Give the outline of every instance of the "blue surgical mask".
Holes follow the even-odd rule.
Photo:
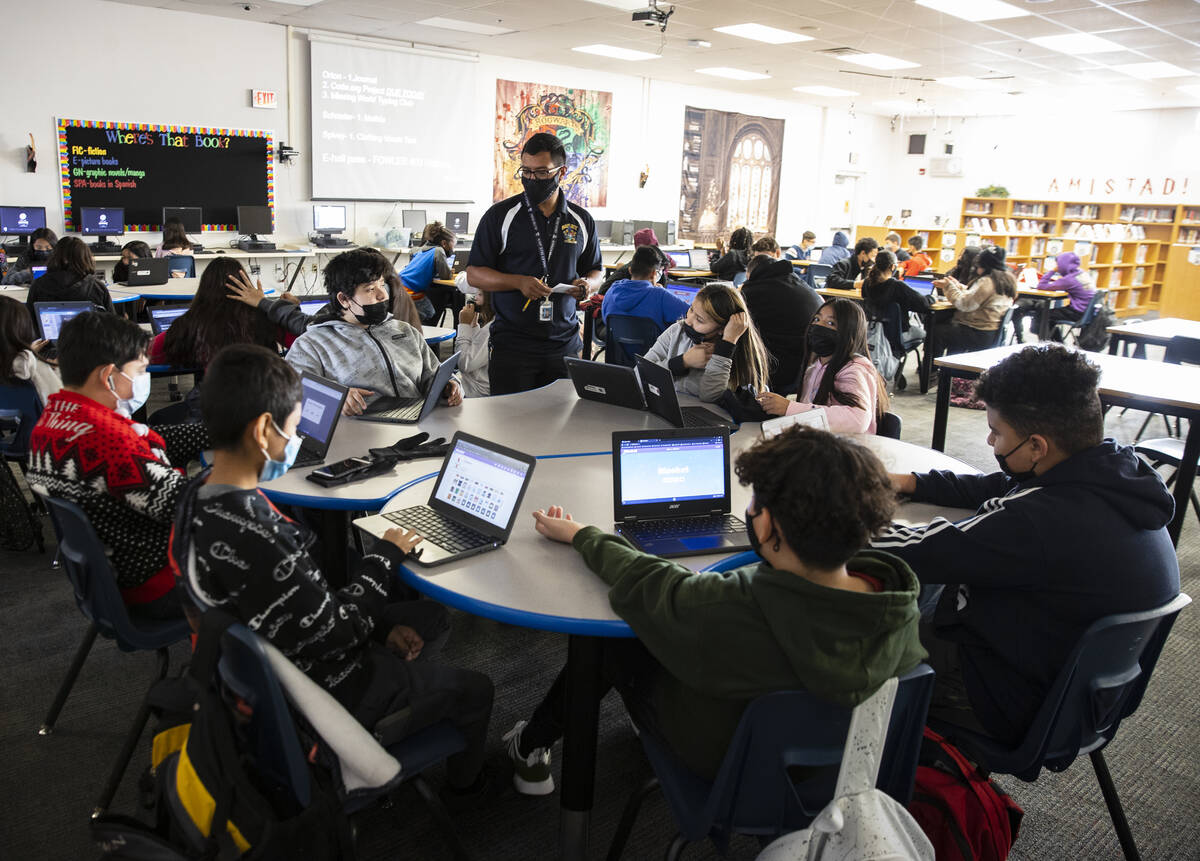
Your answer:
[[[132,389],[131,397],[127,399],[121,398],[116,391],[110,375],[108,382],[110,389],[118,400],[116,410],[129,418],[145,404],[149,397],[151,386],[151,378],[149,374],[143,374],[135,378],[127,375],[123,371],[119,371],[120,375],[131,381]]]
[[[267,482],[283,476],[293,464],[298,454],[302,444],[302,439],[297,435],[288,437],[272,420],[272,426],[279,435],[287,439],[282,460],[278,461],[272,459],[266,449],[260,449],[266,458],[259,477],[260,482]]]

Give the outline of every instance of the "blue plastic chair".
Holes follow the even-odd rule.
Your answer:
[[[804,277],[813,288],[817,289],[824,286],[825,280],[832,271],[833,266],[828,264],[812,263],[806,268]]]
[[[257,767],[291,793],[296,804],[303,808],[310,803],[312,796],[310,773],[288,702],[259,637],[241,624],[233,624],[223,634],[219,673],[224,686],[249,706],[250,717],[244,732]],[[412,782],[442,830],[456,858],[468,857],[457,836],[456,829],[443,804],[422,776],[422,772],[465,748],[465,741],[461,733],[446,720],[416,733],[387,748],[388,752],[401,763],[401,782]],[[349,815],[390,794],[396,788],[390,785],[375,792],[357,793],[343,801],[344,810]],[[404,816],[402,804],[395,805],[398,816]]]
[[[741,287],[747,279],[748,275],[747,271],[742,271],[733,275],[732,282],[735,287]]]
[[[30,435],[43,410],[43,405],[32,382],[28,381],[22,381],[12,384],[0,383],[0,422],[4,427],[5,433],[0,439],[0,452],[6,460],[19,462],[23,466],[28,455]]]
[[[104,548],[83,511],[73,502],[38,494],[48,510],[58,540],[61,566],[73,586],[75,602],[90,624],[39,731],[39,735],[49,735],[98,634],[113,640],[121,651],[156,651],[158,659],[156,673],[151,683],[165,678],[169,667],[169,647],[189,635],[191,630],[185,618],[166,621],[135,620],[131,618],[122,599],[115,575]],[[106,809],[114,796],[150,714],[150,708],[144,698],[92,815],[97,815]]]
[[[193,256],[189,255],[166,255],[168,273],[169,277],[181,277],[192,278],[196,277],[195,260]],[[182,272],[183,276],[176,276],[176,272]]]
[[[1057,772],[1067,769],[1079,754],[1089,754],[1126,859],[1139,859],[1138,851],[1101,750],[1113,739],[1121,721],[1138,708],[1162,647],[1179,612],[1192,600],[1183,592],[1168,603],[1153,610],[1109,616],[1093,622],[1069,656],[1025,736],[1016,748],[1007,748],[991,738],[934,720],[932,726],[978,759],[991,772],[1014,775],[1027,782],[1035,782],[1043,767]]]
[[[612,314],[606,320],[608,332],[605,349],[605,363],[635,367],[637,355],[645,355],[653,345],[663,331],[655,320],[643,317]]]
[[[711,783],[689,771],[663,742],[642,731],[639,737],[655,775],[629,799],[607,856],[610,861],[620,858],[642,802],[656,787],[661,787],[679,831],[664,857],[676,860],[687,844],[710,836],[723,854],[732,834],[747,834],[769,839],[807,826],[835,794],[837,775],[853,709],[830,704],[803,690],[766,694],[752,701],[743,715],[715,779]],[[923,664],[901,677],[876,786],[906,805],[912,792],[921,740],[934,678],[933,670]],[[723,560],[704,570],[723,571],[760,561],[755,552],[743,552]],[[788,768],[820,769],[796,783]]]

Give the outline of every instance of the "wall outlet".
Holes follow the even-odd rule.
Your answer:
[[[274,269],[275,277],[276,281],[283,281],[283,266],[280,264],[275,264]]]
[[[251,264],[249,268],[251,275],[259,275],[261,272],[261,266],[258,264]]]
[[[315,262],[311,264],[313,265],[311,270],[315,275],[318,271],[318,266],[316,262]]]

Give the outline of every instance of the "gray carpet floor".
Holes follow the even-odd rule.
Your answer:
[[[98,641],[51,737],[35,733],[85,628],[64,578],[50,567],[48,554],[0,552],[0,810],[0,859],[70,859],[98,857],[88,838],[87,816],[154,668],[152,655],[121,653],[107,641]],[[1200,724],[1196,719],[1200,672],[1197,663],[1200,614],[1194,605],[1183,613],[1168,642],[1145,700],[1105,753],[1144,859],[1199,859],[1200,850]],[[1033,785],[1006,776],[997,779],[1027,811],[1024,825],[1011,857],[1020,861],[1121,858],[1120,850],[1087,758],[1060,774],[1044,772]],[[487,672],[495,680],[497,695],[490,738],[495,758],[502,757],[501,735],[533,709],[565,658],[565,638],[454,613],[455,631],[446,659]],[[524,859],[554,857],[558,830],[557,795],[535,800],[508,793],[486,808],[455,817],[464,841],[477,859]],[[627,796],[650,772],[617,698],[611,695],[602,706],[591,858],[602,858]],[[414,793],[391,810],[377,809],[360,815],[360,846],[363,859],[442,859],[450,856]],[[985,470],[994,469],[983,412],[951,409],[947,453]],[[662,799],[653,797],[645,806],[625,856],[634,859],[659,858],[674,832]],[[904,419],[903,439],[928,446],[932,428],[933,396],[917,394],[914,371],[910,388],[896,397],[892,409]],[[1179,552],[1185,592],[1200,597],[1200,524],[1189,514]],[[145,736],[112,810],[136,812],[135,778],[147,765],[149,740]],[[1145,414],[1110,415],[1108,434],[1131,441]],[[736,840],[729,858],[754,858],[756,843]],[[686,859],[718,858],[710,844],[689,846]],[[171,654],[175,668],[186,658],[179,646]]]

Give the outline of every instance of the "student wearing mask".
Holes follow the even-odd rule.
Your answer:
[[[774,392],[764,392],[759,397],[759,405],[770,415],[788,415],[819,409],[824,410],[831,431],[845,433],[875,433],[878,418],[888,409],[889,403],[885,382],[870,361],[866,338],[867,322],[861,307],[852,300],[839,298],[827,301],[817,312],[807,330],[810,363],[804,375],[798,399],[794,403]]]
[[[634,237],[635,255],[640,248],[649,246],[655,249],[658,260],[660,273],[657,283],[664,288],[668,283],[668,271],[670,267],[670,259],[658,247],[659,243],[652,228],[644,228],[635,232]],[[626,263],[611,271],[607,276],[599,292],[602,295],[606,294],[609,288],[618,281],[631,279],[630,269],[631,263]]]
[[[903,267],[905,278],[918,275],[932,268],[932,259],[923,251],[924,239],[919,235],[915,234],[907,240],[911,252]]]
[[[152,429],[129,418],[146,402],[150,389],[147,348],[150,336],[135,323],[117,314],[85,312],[64,323],[57,343],[63,389],[49,398],[30,438],[28,484],[80,506],[108,552],[124,601],[133,613],[149,618],[174,618],[182,614],[174,576],[166,558],[171,524],[187,476],[172,464],[186,464],[208,444],[203,426],[186,424]]]
[[[28,247],[11,265],[3,280],[3,285],[22,285],[31,283],[33,279],[32,266],[45,266],[58,240],[56,235],[49,227],[36,228],[30,235]]]
[[[845,233],[838,231],[834,234],[831,245],[825,247],[822,251],[818,261],[821,265],[833,265],[851,255],[848,246],[848,238]]]
[[[194,256],[193,246],[186,233],[182,220],[175,218],[168,218],[163,225],[163,236],[162,241],[153,255],[157,258],[180,255]]]
[[[33,384],[43,405],[62,387],[56,363],[41,357],[40,352],[46,341],[37,339],[33,323],[26,308],[11,297],[0,296],[0,383],[12,386],[27,380]]]
[[[788,249],[785,256],[790,260],[809,260],[811,252],[815,244],[816,235],[811,231],[803,231],[801,243],[792,246]]]
[[[111,296],[101,276],[96,273],[93,257],[86,243],[76,236],[66,236],[56,244],[47,261],[47,272],[31,283],[25,305],[36,322],[34,302],[87,301],[104,311],[113,312]]]
[[[804,366],[806,355],[806,334],[808,323],[822,303],[821,297],[807,284],[795,277],[795,267],[787,260],[779,260],[768,254],[758,254],[750,261],[747,278],[741,289],[746,306],[761,336],[765,347],[775,362],[770,372],[769,387],[772,391],[792,391]]]
[[[440,222],[435,221],[426,226],[423,238],[424,246],[412,255],[410,261],[399,273],[399,278],[414,303],[421,321],[424,325],[431,325],[441,318],[453,289],[432,284],[434,280],[449,280],[453,278],[451,262],[455,253],[456,236]]]
[[[904,263],[908,261],[910,256],[901,245],[901,238],[899,234],[895,232],[890,232],[885,236],[884,245],[884,249],[896,258],[899,262]]]
[[[935,340],[939,352],[952,354],[984,349],[993,345],[1004,316],[1017,297],[1016,281],[1004,262],[1006,253],[1003,248],[989,246],[981,251],[975,259],[974,278],[966,285],[951,275],[932,282],[956,308],[952,321],[937,324]]]
[[[593,217],[582,207],[569,202],[559,185],[566,173],[566,150],[554,134],[536,133],[524,144],[519,171],[523,192],[492,206],[482,217],[474,234],[467,272],[469,283],[488,293],[496,315],[491,328],[490,392],[494,395],[531,390],[566,376],[564,356],[577,356],[583,346],[576,314],[578,303],[600,287],[602,272],[601,257]],[[568,285],[565,292],[551,292],[559,285]]]
[[[830,289],[861,290],[864,275],[874,261],[878,250],[878,242],[870,237],[863,237],[856,242],[853,254],[837,262],[826,279],[825,287]]]
[[[459,315],[455,346],[460,352],[459,366],[466,397],[486,397],[490,395],[489,367],[489,342],[491,322],[494,318],[487,293],[481,292],[468,297]]]
[[[657,284],[663,267],[658,249],[653,246],[643,246],[636,251],[629,265],[630,277],[613,284],[604,296],[601,312],[605,324],[613,314],[647,318],[651,320],[662,330],[673,324],[687,313],[689,304]]]
[[[123,283],[128,280],[129,266],[137,259],[152,257],[152,251],[147,243],[140,241],[132,241],[127,243],[122,247],[120,260],[114,264],[112,282],[117,283]]]
[[[1070,294],[1070,302],[1067,306],[1047,309],[1052,336],[1056,340],[1061,340],[1055,324],[1062,322],[1076,322],[1081,319],[1096,291],[1092,277],[1082,269],[1079,256],[1074,252],[1063,252],[1056,256],[1056,267],[1042,276],[1037,285],[1040,290],[1065,291]],[[1023,343],[1025,339],[1023,322],[1025,317],[1034,315],[1039,303],[1029,299],[1020,299],[1012,317],[1018,341]]]
[[[710,269],[714,276],[723,280],[732,282],[739,275],[745,272],[751,255],[751,249],[753,242],[753,235],[749,229],[744,227],[739,227],[731,233],[728,244],[728,251],[722,254],[711,264]]]
[[[348,415],[359,415],[378,397],[416,398],[424,397],[441,363],[419,331],[389,314],[389,299],[385,287],[390,266],[384,256],[372,250],[356,249],[337,254],[327,265],[323,276],[330,299],[330,315],[311,323],[303,334],[293,342],[286,361],[299,371],[309,371],[351,388],[342,411]],[[462,389],[457,379],[450,380],[442,394],[450,407],[462,403]]]

